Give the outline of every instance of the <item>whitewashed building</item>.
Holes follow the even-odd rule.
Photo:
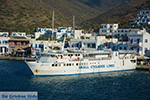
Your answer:
[[[54,38],[58,40],[59,39],[63,39],[65,37],[72,37],[73,39],[73,31],[72,27],[58,27],[56,31],[54,33]]]
[[[70,47],[76,47],[80,49],[88,49],[89,48],[98,49],[100,45],[104,45],[102,44],[112,42],[117,43],[118,41],[118,39],[113,39],[115,38],[111,39],[108,39],[104,36],[100,36],[94,37],[96,36],[91,36],[90,39],[71,39],[69,43]]]
[[[10,38],[8,37],[9,33],[7,32],[0,32],[0,54],[4,54],[9,52],[8,51],[9,46],[8,41]]]
[[[149,49],[150,51],[150,35],[144,28],[143,30],[139,30],[135,32],[133,31],[132,33],[131,31],[129,35],[128,33],[128,41],[125,42],[123,41],[118,42],[116,46],[117,46],[116,48],[121,51],[125,51],[123,52],[127,51],[131,51],[137,54],[141,55],[145,55],[145,54]]]
[[[48,41],[42,41],[44,40],[40,41],[36,41],[35,39],[32,39],[31,42],[31,48],[34,52],[35,54],[41,52],[42,52],[48,49],[48,45],[49,45]]]
[[[24,32],[12,32],[11,35],[13,37],[19,36],[24,37],[26,36],[26,33]]]
[[[141,10],[139,15],[138,13],[137,16],[130,24],[130,26],[136,26],[134,25],[141,26],[145,24],[150,24],[150,10]]]
[[[90,37],[91,34],[87,34],[83,32],[85,31],[81,30],[75,30],[74,35],[74,39],[81,39],[81,37],[87,38],[86,37]],[[89,35],[90,36],[88,36],[88,35]]]
[[[140,33],[137,34],[131,34],[127,36],[129,37],[128,44],[130,48],[129,49],[134,51],[140,55],[145,55],[146,51],[150,50],[150,35],[145,29],[138,32]]]
[[[112,35],[112,31],[113,32],[118,29],[118,24],[101,24],[101,28],[99,30],[99,34],[102,35]]]
[[[39,38],[40,37],[52,37],[52,29],[50,28],[38,28],[36,32],[34,33],[35,37],[35,39]]]
[[[32,39],[31,42],[31,48],[34,52],[36,55],[36,53],[48,51],[52,49],[57,47],[57,48],[61,49],[61,46],[64,44],[61,42],[53,41],[49,41],[41,40],[37,41],[34,39]]]
[[[139,29],[120,29],[118,28],[118,24],[101,24],[101,28],[99,30],[99,34],[102,35],[108,35],[106,36],[114,34],[113,35],[113,37],[122,37],[130,35],[128,34],[133,34],[134,33],[139,34],[137,33],[141,30]]]
[[[135,34],[139,34],[137,33],[141,30],[139,29],[118,29],[114,31],[113,36],[116,37],[122,37],[127,36],[134,33]]]

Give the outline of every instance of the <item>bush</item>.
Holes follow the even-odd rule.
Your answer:
[[[39,37],[39,38],[35,40],[48,40],[49,38],[49,37]],[[51,39],[49,40],[54,40],[54,38],[50,38]]]

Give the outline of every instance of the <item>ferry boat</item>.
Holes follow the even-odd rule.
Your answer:
[[[88,52],[84,51],[75,51],[73,52],[66,51],[62,52],[52,52],[42,53],[41,56],[38,57],[36,61],[26,61],[27,64],[33,73],[34,76],[55,76],[72,75],[89,74],[103,72],[109,72],[124,71],[135,70],[136,68],[136,61],[137,57],[133,54],[125,53],[126,54],[121,54],[117,51],[92,51]]]

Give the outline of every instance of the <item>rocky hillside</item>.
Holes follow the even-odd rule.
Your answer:
[[[112,9],[92,19],[86,21],[82,23],[83,28],[87,28],[87,29],[91,28],[95,28],[95,29],[100,27],[100,24],[105,23],[119,23],[128,24],[129,19],[130,20],[133,20],[140,11],[146,9],[150,9],[150,0],[132,0],[130,1],[125,3],[125,4]]]
[[[28,33],[32,33],[38,27],[51,27],[52,19],[52,12],[55,11],[55,25],[56,27],[61,26],[72,26],[72,16],[75,15],[76,17],[76,27],[78,27],[78,25],[84,21],[91,19],[99,15],[100,14],[105,12],[111,9],[123,4],[127,1],[130,1],[128,0],[0,0],[0,31],[10,31],[8,32],[15,31],[24,31]]]

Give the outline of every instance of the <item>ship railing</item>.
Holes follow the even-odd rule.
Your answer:
[[[112,58],[110,57],[103,57],[99,58],[89,57],[85,57],[86,59],[91,60],[110,60]]]

